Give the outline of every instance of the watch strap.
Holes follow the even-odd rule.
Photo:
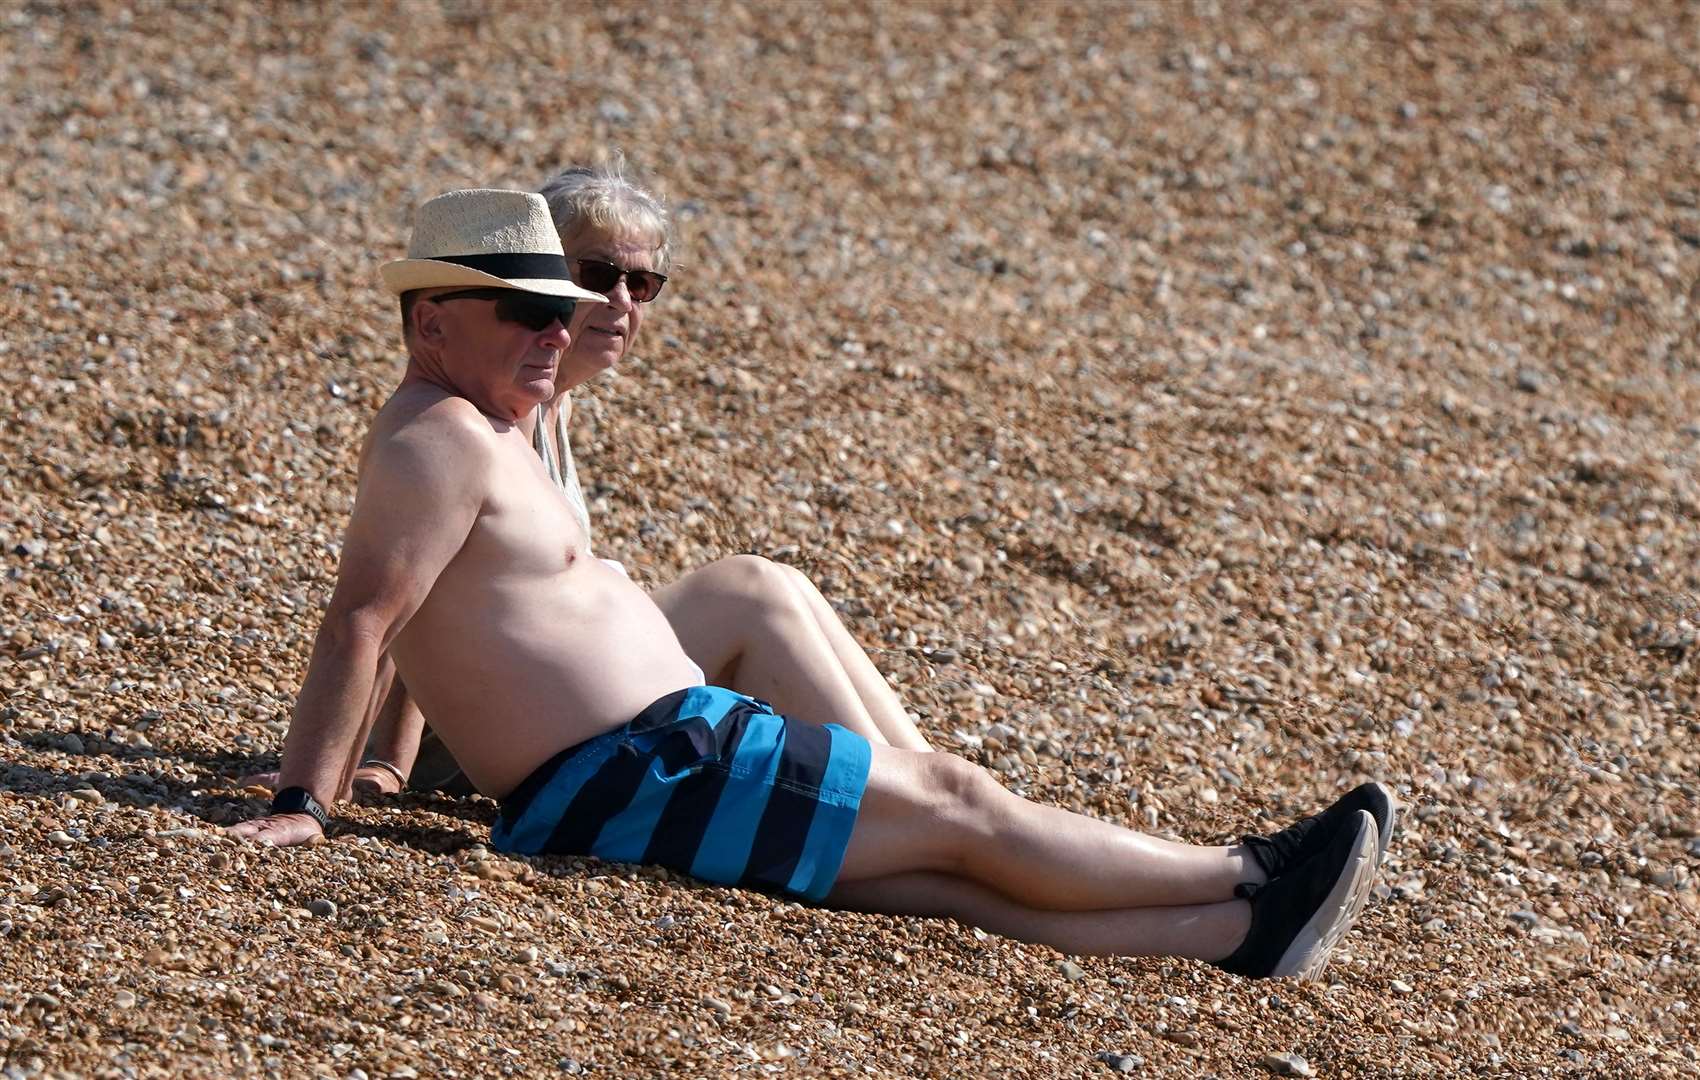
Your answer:
[[[293,786],[278,791],[271,802],[270,809],[271,814],[304,813],[314,818],[323,829],[328,828],[330,817],[324,808],[305,787]]]

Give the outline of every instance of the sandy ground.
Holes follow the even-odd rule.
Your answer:
[[[1693,1075],[1696,1066],[1699,543],[1700,9],[1693,4],[1095,4],[137,5],[0,3],[0,1076],[1162,1076]],[[582,395],[575,438],[604,549],[650,584],[740,550],[796,564],[821,584],[937,743],[986,763],[1031,797],[1201,843],[1273,826],[1364,777],[1394,785],[1408,805],[1375,901],[1320,983],[1245,983],[1195,963],[1064,957],[945,921],[840,915],[614,864],[496,857],[482,848],[493,803],[420,796],[348,810],[330,842],[310,850],[253,850],[217,833],[263,804],[233,779],[274,760],[334,568],[362,429],[399,374],[396,320],[373,271],[403,250],[412,205],[454,186],[524,186],[616,143],[671,196],[682,230],[681,264],[628,366]]]

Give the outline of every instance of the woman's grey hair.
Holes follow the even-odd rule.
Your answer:
[[[670,265],[672,241],[670,218],[663,199],[626,177],[623,153],[616,151],[596,166],[575,166],[562,171],[544,184],[539,192],[548,203],[554,224],[564,243],[588,224],[613,234],[633,234],[654,239],[655,270],[666,272]]]

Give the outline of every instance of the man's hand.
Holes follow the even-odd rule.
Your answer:
[[[268,816],[241,822],[226,829],[228,835],[270,846],[281,847],[316,844],[323,841],[324,835],[319,823],[310,815],[299,813],[290,813]]]
[[[338,794],[338,801],[350,801],[358,796],[364,798],[392,795],[400,792],[401,786],[394,775],[383,769],[364,767],[355,772],[352,782],[352,789],[346,789]],[[241,788],[258,787],[276,791],[280,774],[277,770],[244,776],[237,782]]]

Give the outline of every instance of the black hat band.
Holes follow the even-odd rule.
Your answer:
[[[431,256],[433,260],[459,265],[505,279],[549,279],[571,281],[568,265],[563,255],[548,253],[496,253],[458,256]]]

